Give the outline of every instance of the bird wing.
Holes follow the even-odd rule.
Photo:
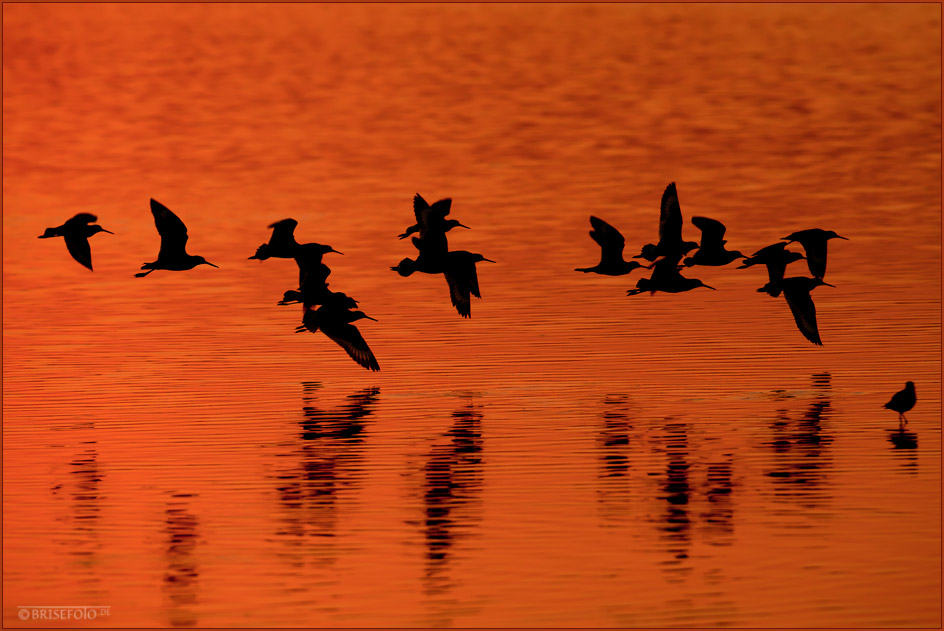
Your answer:
[[[783,287],[783,294],[792,313],[799,330],[808,340],[817,345],[822,345],[818,330],[816,319],[815,305],[808,291],[793,289],[789,287]]]
[[[97,221],[97,217],[95,215],[88,213],[78,213],[70,219],[65,222],[65,226],[76,226],[76,227],[93,223]]]
[[[413,205],[415,217],[417,224],[418,225],[422,226],[426,224],[426,218],[430,210],[429,204],[417,192],[413,199]]]
[[[321,330],[326,336],[342,347],[355,362],[371,371],[380,371],[379,365],[374,355],[355,325],[348,323],[333,323],[327,327],[322,323]]]
[[[726,228],[722,222],[710,218],[699,216],[691,217],[691,222],[701,230],[702,234],[700,247],[703,249],[721,249]]]
[[[625,240],[623,236],[616,228],[604,221],[594,216],[590,216],[590,221],[593,228],[589,233],[591,237],[601,248],[601,263],[611,260],[618,263],[623,261],[623,253],[625,244]]]
[[[675,183],[673,182],[668,185],[663,194],[661,202],[661,208],[659,230],[660,243],[672,242],[681,243],[682,216]]]
[[[92,266],[90,247],[87,237],[78,235],[71,231],[67,231],[64,237],[67,249],[74,259],[81,264],[91,270],[93,269]],[[91,221],[95,221],[94,216]]]
[[[294,232],[298,222],[292,218],[288,218],[271,224],[267,226],[273,230],[269,243],[271,245],[291,245],[295,243]]]
[[[430,216],[439,219],[444,219],[449,214],[451,207],[451,198],[445,198],[434,203],[430,208]]]
[[[681,255],[668,257],[664,256],[656,260],[653,266],[653,271],[649,279],[651,286],[669,286],[678,281],[681,277],[678,267]]]
[[[168,257],[172,258],[181,254],[185,254],[185,248],[188,238],[186,226],[169,208],[151,198],[150,204],[156,227],[161,237],[161,245],[158,258],[160,259]]]

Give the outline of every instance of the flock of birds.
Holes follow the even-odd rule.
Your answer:
[[[700,287],[715,289],[698,279],[682,276],[681,269],[694,266],[724,266],[743,258],[738,270],[761,264],[767,267],[769,282],[756,291],[777,297],[783,294],[801,333],[812,343],[822,345],[816,320],[816,309],[809,292],[821,285],[834,286],[824,281],[827,257],[827,242],[832,238],[846,239],[833,231],[814,228],[795,232],[747,257],[739,251],[726,249],[725,225],[714,219],[698,216],[692,217],[691,221],[701,232],[701,242],[683,241],[682,234],[683,221],[675,182],[668,185],[662,196],[658,244],[645,244],[636,256],[651,263],[647,266],[635,261],[626,261],[623,256],[625,239],[618,229],[592,215],[590,237],[601,247],[601,260],[596,266],[574,269],[581,272],[618,276],[628,274],[638,268],[652,269],[651,277],[639,279],[635,288],[627,291],[627,295],[635,295],[648,291],[652,294],[656,292],[680,293]],[[785,278],[787,264],[805,258],[812,277],[796,276]],[[803,248],[806,255],[786,249],[787,244],[797,241]],[[693,249],[695,253],[683,259]]]
[[[683,221],[675,182],[669,184],[662,195],[658,242],[646,244],[633,259],[644,259],[649,265],[624,259],[625,238],[615,227],[592,215],[590,236],[602,249],[598,265],[574,270],[619,277],[641,268],[652,270],[649,278],[640,278],[627,295],[654,292],[680,293],[700,287],[714,289],[698,279],[682,276],[682,269],[697,266],[724,266],[741,259],[738,269],[765,264],[769,282],[756,290],[776,298],[783,294],[800,332],[813,344],[822,345],[810,291],[821,285],[833,286],[823,280],[826,271],[827,243],[831,238],[846,239],[833,231],[816,228],[795,232],[749,256],[726,248],[725,225],[714,219],[696,216],[690,220],[701,232],[700,243],[682,240]],[[302,304],[302,321],[295,331],[321,332],[342,347],[353,360],[370,371],[379,371],[379,364],[354,322],[363,319],[376,320],[357,309],[358,301],[342,292],[330,291],[327,279],[332,270],[322,262],[325,253],[343,254],[327,244],[297,242],[294,235],[297,220],[285,219],[269,225],[273,235],[248,259],[293,258],[299,269],[298,288],[284,291],[280,305]],[[479,262],[494,262],[481,254],[460,250],[449,250],[446,233],[455,227],[470,228],[455,219],[447,219],[452,205],[449,197],[430,205],[417,193],[413,200],[415,223],[398,236],[401,240],[418,233],[410,240],[418,252],[415,259],[405,258],[390,269],[407,278],[415,272],[444,275],[452,303],[461,317],[471,317],[471,296],[481,298],[475,265]],[[201,256],[186,253],[188,236],[185,224],[167,207],[151,198],[150,207],[161,242],[156,261],[143,263],[137,277],[144,277],[156,270],[185,271],[202,264],[218,267]],[[88,238],[100,232],[115,234],[96,224],[97,217],[89,213],[79,213],[58,227],[48,228],[39,238],[63,237],[68,251],[75,260],[92,271],[91,253]],[[916,402],[914,383],[910,382],[883,407],[898,412],[900,423],[908,423],[904,415]],[[785,275],[788,264],[805,258],[812,277]],[[800,243],[806,255],[785,248],[792,242]]]

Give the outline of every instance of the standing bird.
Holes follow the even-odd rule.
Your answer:
[[[916,395],[914,383],[910,381],[905,383],[905,388],[895,394],[888,403],[882,407],[898,412],[900,424],[902,423],[907,424],[907,419],[903,413],[911,410],[916,403]]]
[[[135,277],[143,277],[158,269],[177,271],[189,270],[200,264],[205,264],[215,267],[219,267],[207,261],[202,256],[190,255],[186,253],[186,245],[188,238],[186,226],[175,214],[166,207],[152,198],[150,205],[157,230],[161,238],[161,244],[157,260],[150,263],[145,263],[140,267],[149,271],[136,273]]]
[[[90,248],[88,238],[99,232],[114,234],[98,225],[89,225],[97,221],[97,217],[89,213],[79,213],[60,226],[53,228],[48,228],[38,238],[64,237],[67,249],[74,259],[82,265],[92,270],[92,264]]]
[[[746,259],[736,269],[743,269],[758,264],[764,264],[767,269],[769,281],[765,286],[755,290],[759,292],[765,292],[774,297],[778,297],[782,291],[780,284],[784,277],[786,266],[791,262],[805,258],[802,254],[785,249],[787,243],[776,243],[762,248]]]
[[[595,267],[580,268],[574,270],[586,273],[592,272],[605,275],[618,276],[628,274],[633,270],[644,266],[635,261],[628,262],[624,260],[623,255],[625,240],[622,234],[615,228],[606,222],[594,216],[590,216],[590,222],[593,228],[589,233],[590,237],[601,247],[601,260]]]
[[[451,198],[440,199],[431,206],[416,192],[413,201],[416,223],[405,230],[405,232],[397,236],[401,240],[415,232],[419,232],[421,239],[425,237],[428,230],[433,229],[444,233],[456,227],[470,228],[453,219],[448,220],[444,218],[449,214],[451,207]]]
[[[810,272],[817,278],[823,278],[826,270],[827,256],[827,240],[835,238],[849,240],[834,232],[815,228],[795,232],[781,239],[788,242],[798,241],[804,248]]]
[[[672,258],[677,256],[679,259],[692,249],[699,247],[697,243],[682,240],[681,233],[683,222],[675,183],[671,182],[667,187],[662,195],[659,228],[659,244],[647,244],[642,248],[641,253],[632,258],[643,258],[649,261],[654,261],[660,256]]]
[[[739,251],[729,251],[724,247],[727,241],[723,239],[726,229],[722,222],[706,217],[696,216],[691,218],[691,222],[702,231],[702,235],[699,248],[691,257],[686,257],[683,262],[685,266],[701,265],[706,266],[721,266],[726,265],[740,258],[747,258]]]
[[[364,318],[377,321],[361,311],[352,311],[350,307],[350,298],[341,293],[329,295],[318,309],[310,307],[304,313],[302,326],[297,327],[296,332],[309,331],[313,333],[320,331],[343,348],[356,363],[371,371],[380,371],[379,365],[374,355],[359,331],[351,322]]]
[[[680,273],[678,265],[680,256],[676,257],[663,257],[658,259],[649,267],[654,268],[650,278],[642,278],[637,281],[636,289],[627,290],[627,295],[637,295],[649,290],[651,296],[657,291],[671,293],[679,293],[702,287],[714,290],[715,288],[704,284],[701,280],[683,277]]]
[[[818,330],[815,307],[810,294],[813,289],[821,285],[835,287],[819,278],[792,277],[783,279],[780,283],[785,299],[792,313],[799,330],[808,340],[817,345],[823,345]]]

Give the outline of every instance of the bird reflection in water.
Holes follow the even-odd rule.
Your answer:
[[[629,475],[630,471],[630,434],[632,430],[627,409],[628,404],[626,395],[607,395],[603,401],[602,425],[596,438],[600,463],[599,473],[598,500],[601,510],[601,517],[608,522],[623,522],[629,517],[630,489]]]
[[[74,558],[76,581],[89,589],[86,595],[93,600],[100,592],[101,580],[100,573],[96,567],[99,562],[98,552],[103,545],[99,538],[101,514],[101,501],[104,499],[100,489],[100,484],[103,478],[96,447],[96,441],[84,441],[86,448],[69,462],[69,469],[72,504],[71,511],[72,529],[73,537],[69,539],[67,553]]]
[[[165,508],[166,560],[167,565],[164,575],[163,589],[168,601],[167,612],[169,625],[175,627],[192,627],[197,625],[196,605],[199,586],[199,574],[195,557],[197,543],[199,520],[188,508],[187,500],[193,495],[180,493],[174,493]]]
[[[659,498],[665,502],[665,511],[659,527],[670,557],[664,564],[675,573],[686,574],[691,568],[683,564],[690,550],[692,537],[692,523],[688,507],[693,489],[689,480],[689,465],[688,424],[669,421],[664,427],[665,453],[667,458],[665,474],[661,487]]]
[[[365,441],[366,418],[372,414],[379,395],[379,387],[366,388],[346,397],[345,402],[335,409],[326,410],[316,405],[316,394],[321,385],[316,382],[303,383],[303,403],[298,440],[289,454],[294,464],[276,475],[278,496],[283,512],[277,537],[289,546],[306,546],[301,554],[292,554],[291,562],[297,566],[304,565],[307,560],[330,564],[336,560],[337,554],[329,542],[337,533],[338,510],[337,503],[343,492],[357,487],[363,475],[362,466]]]
[[[903,429],[900,425],[897,429],[891,430],[887,430],[887,437],[893,451],[895,459],[900,463],[902,473],[913,475],[918,474],[918,461],[917,456],[918,438],[917,433]]]
[[[453,414],[453,425],[445,435],[449,442],[434,445],[426,460],[423,495],[424,516],[423,525],[427,561],[425,579],[427,594],[438,594],[451,587],[448,577],[450,556],[457,539],[469,532],[470,527],[479,520],[467,510],[478,503],[483,486],[481,415],[471,402]]]
[[[795,501],[808,508],[815,507],[829,499],[825,486],[827,474],[831,466],[831,445],[834,437],[826,422],[831,418],[830,392],[831,388],[831,373],[812,374],[813,395],[803,416],[792,417],[790,408],[782,408],[777,411],[777,419],[769,424],[774,436],[766,445],[773,453],[773,467],[765,473],[774,482],[774,498],[785,501]],[[788,395],[779,397],[783,402],[793,398]]]

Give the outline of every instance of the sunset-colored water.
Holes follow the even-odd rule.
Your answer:
[[[812,626],[936,627],[941,621],[941,7],[933,4],[495,4],[327,5],[5,4],[3,10],[3,626],[544,627]],[[801,336],[785,302],[754,291],[768,280],[762,268],[698,267],[684,272],[718,289],[625,296],[646,271],[614,278],[572,271],[599,261],[587,217],[600,216],[624,233],[627,257],[657,238],[660,196],[676,181],[688,240],[699,237],[689,218],[700,214],[725,222],[729,248],[751,253],[796,230],[820,227],[849,238],[829,242],[827,283],[814,291],[822,348]],[[322,334],[296,333],[301,308],[275,304],[299,279],[292,259],[246,260],[271,233],[265,226],[289,216],[298,220],[298,240],[332,244],[330,287],[356,297],[369,319],[356,323],[382,368],[368,373]],[[470,320],[458,317],[443,278],[422,274],[402,278],[388,268],[417,250],[396,236],[414,221],[411,198],[417,191],[430,202],[451,196],[453,216],[472,228],[449,232],[450,247],[485,254]],[[189,226],[189,250],[220,266],[132,277],[159,247],[148,198],[167,204]],[[62,240],[35,238],[78,212],[92,212],[110,233],[91,237],[94,273],[72,260]],[[31,607],[108,607],[92,622],[32,620]],[[881,406],[910,379],[919,399],[901,432],[896,413]],[[802,260],[787,272],[808,275]]]

